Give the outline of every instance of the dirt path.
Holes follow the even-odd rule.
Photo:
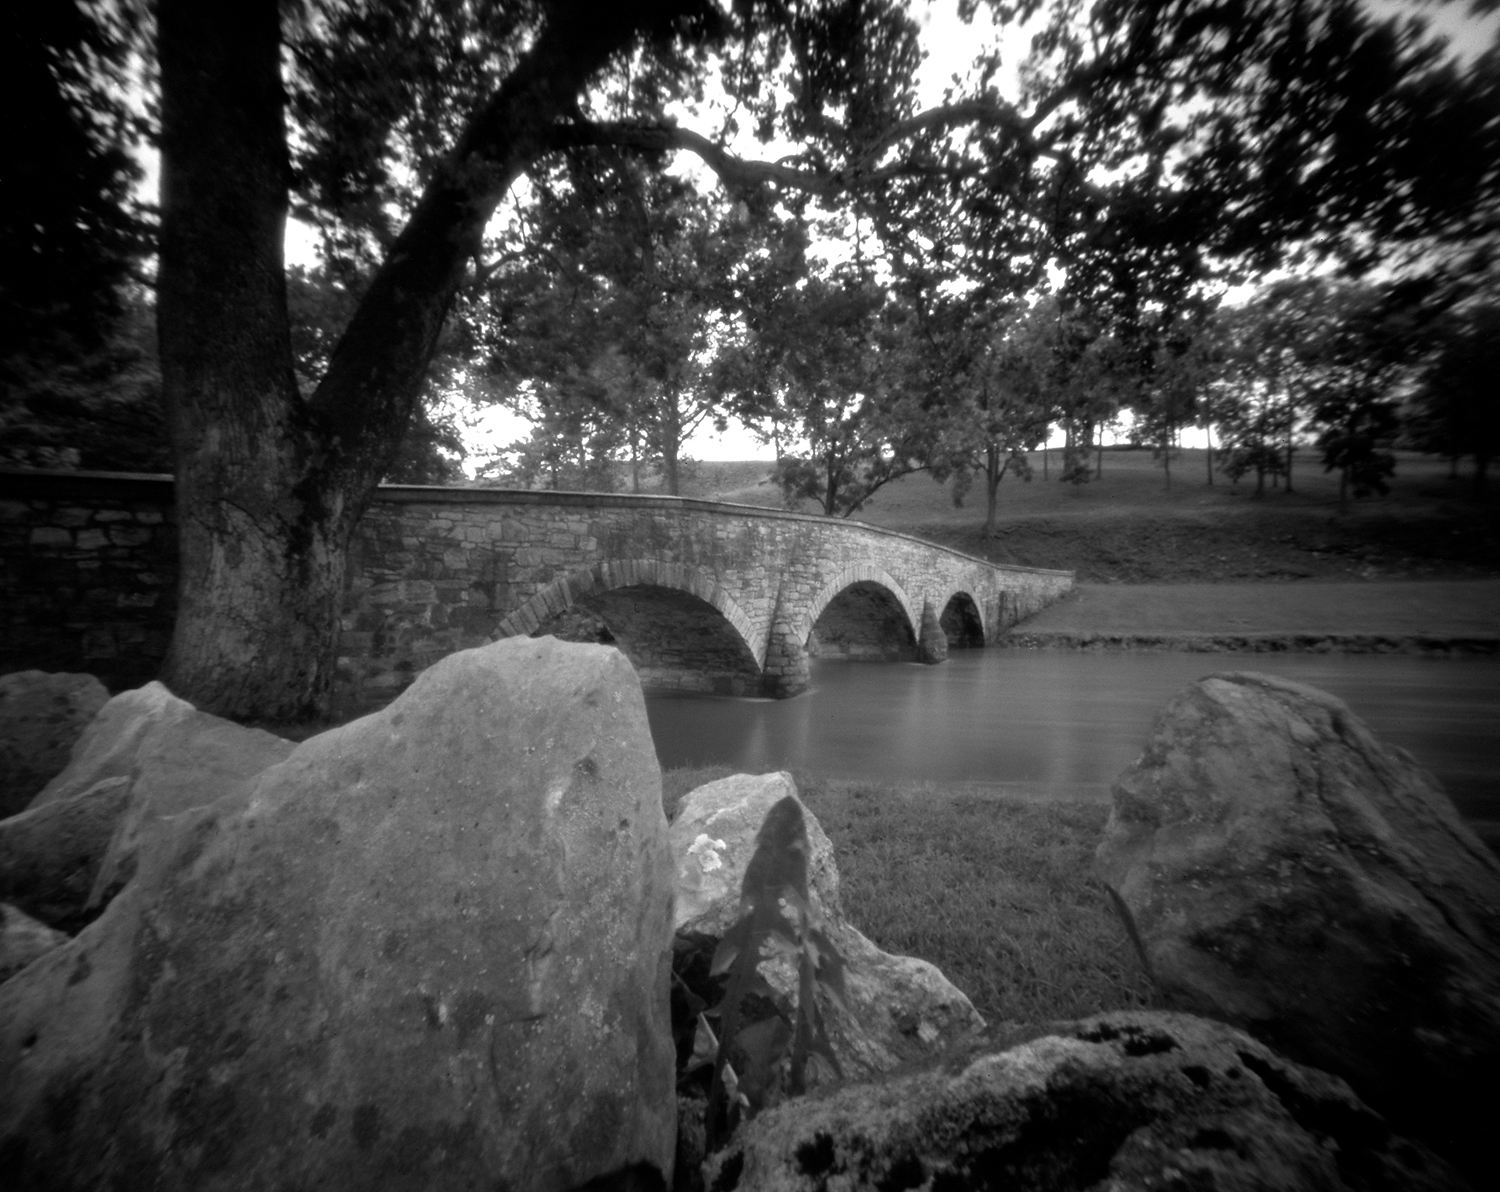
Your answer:
[[[1219,649],[1424,649],[1453,647],[1484,652],[1500,652],[1500,580],[1433,580],[1404,582],[1336,582],[1179,584],[1080,584],[1074,593],[1011,630],[1015,644],[1122,645]]]

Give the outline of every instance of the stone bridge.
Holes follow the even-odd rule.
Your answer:
[[[1072,573],[993,564],[911,536],[851,521],[754,507],[669,497],[384,486],[361,524],[351,554],[340,669],[361,704],[388,698],[423,667],[454,650],[509,635],[555,632],[612,641],[629,657],[646,685],[732,694],[793,695],[808,686],[810,657],[833,654],[854,658],[941,661],[952,647],[982,646],[1071,588]]]

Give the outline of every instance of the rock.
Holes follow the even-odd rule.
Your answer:
[[[162,820],[140,853],[138,870],[96,921],[0,988],[0,1148],[9,1189],[84,1188],[566,1189],[618,1173],[648,1181],[672,1163],[675,1108],[668,1000],[672,876],[657,765],[638,683],[627,661],[614,649],[517,638],[442,658],[385,710],[308,740],[237,793]]]
[[[69,936],[32,918],[13,906],[0,902],[0,983],[5,982],[40,956],[68,942]]]
[[[112,698],[80,737],[69,765],[51,780],[26,812],[0,822],[0,896],[53,926],[72,932],[98,913],[133,871],[142,839],[160,819],[220,799],[290,753],[294,746],[281,738],[200,712],[156,682]]]
[[[808,863],[810,893],[826,922],[827,930],[846,962],[844,1005],[819,994],[819,1006],[845,1079],[855,1079],[890,1070],[943,1048],[983,1027],[983,1021],[966,996],[927,961],[883,952],[844,919],[838,895],[838,875],[831,844],[814,815],[803,807],[810,848]],[[768,810],[785,795],[798,793],[789,773],[760,775],[736,775],[700,787],[686,795],[671,826],[672,853],[676,864],[676,926],[680,936],[701,938],[707,952],[738,918],[741,887],[757,834]],[[796,968],[789,958],[762,967],[774,990],[796,1000]]]
[[[1268,675],[1214,675],[1180,692],[1159,716],[1144,754],[1113,785],[1113,810],[1097,860],[1169,1005],[1233,1021],[1295,1059],[1341,1075],[1369,1104],[1470,1171],[1487,1159],[1500,1106],[1493,1074],[1500,1063],[1500,862],[1464,825],[1437,783],[1404,752],[1383,746],[1342,702],[1324,693]]]
[[[1302,1191],[1310,1189],[1411,1190],[1462,1189],[1462,1177],[1425,1149],[1392,1135],[1384,1122],[1336,1078],[1293,1064],[1234,1028],[1180,1014],[1118,1012],[1052,1028],[1051,1033],[1005,1050],[965,1049],[926,1070],[784,1103],[745,1123],[705,1167],[705,1186],[713,1192],[823,1192],[827,1189],[1013,1188],[1036,1192],[1097,1188],[1120,1192],[1151,1189]]]
[[[669,832],[675,866],[675,931],[722,937],[736,921],[745,870],[754,851],[755,838],[771,806],[787,795],[798,796],[795,780],[786,771],[760,775],[737,774],[697,787],[682,798]],[[808,871],[809,885],[827,915],[840,915],[839,878],[831,844],[817,819],[803,804],[809,846]]]
[[[239,798],[251,781],[268,768],[286,759],[295,748],[293,743],[263,730],[244,727],[190,707],[186,714],[163,716],[129,738],[134,744],[130,797],[102,856],[83,909],[87,916],[96,915],[135,872],[139,853],[161,823],[188,810],[228,798]]]
[[[123,775],[103,779],[89,789],[70,798],[34,807],[0,822],[0,901],[12,903],[44,922],[67,932],[81,928],[86,904],[107,851],[130,801],[131,778]]]
[[[53,674],[32,670],[0,676],[0,819],[22,811],[49,780],[66,766],[72,746],[109,697],[104,685],[91,674]]]
[[[69,799],[82,793],[103,779],[131,775],[142,737],[153,730],[195,713],[193,705],[175,696],[161,683],[153,681],[140,688],[121,693],[104,704],[76,742],[66,766],[51,779],[35,797],[32,806]]]

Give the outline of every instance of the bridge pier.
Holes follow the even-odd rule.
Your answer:
[[[762,695],[771,698],[788,698],[807,690],[811,681],[810,659],[802,637],[786,617],[778,604],[777,614],[773,619],[767,642],[761,680]]]
[[[948,636],[930,600],[926,600],[923,607],[919,637],[917,657],[919,662],[930,664],[940,663],[947,659],[949,645]]]

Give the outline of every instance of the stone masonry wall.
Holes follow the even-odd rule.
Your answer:
[[[177,543],[170,477],[90,473],[32,473],[18,471],[0,473],[0,608],[4,609],[0,640],[0,673],[29,668],[94,673],[113,691],[137,686],[154,678],[167,649],[176,608]]]
[[[370,696],[397,690],[422,668],[447,652],[499,636],[533,632],[571,606],[597,607],[606,592],[618,603],[621,587],[635,594],[637,621],[659,606],[665,633],[674,619],[672,604],[651,594],[662,589],[690,592],[722,613],[722,632],[733,635],[764,673],[769,694],[788,694],[807,673],[804,645],[828,603],[855,583],[873,583],[887,589],[904,608],[915,636],[927,603],[937,619],[955,593],[966,592],[979,612],[986,643],[1071,588],[1071,573],[995,565],[898,533],[839,519],[667,497],[390,487],[365,517],[356,549],[345,619],[345,662],[353,688]],[[742,691],[739,672],[713,669],[732,647],[718,642],[709,654],[673,660],[707,678],[685,685]],[[643,672],[654,667],[621,643]]]
[[[972,597],[987,642],[1072,587],[1071,573],[995,566],[898,533],[837,519],[675,498],[391,486],[381,489],[352,542],[343,623],[340,702],[346,711],[377,705],[404,687],[418,671],[451,651],[514,633],[531,633],[571,606],[594,608],[633,637],[619,643],[650,682],[720,691],[790,693],[807,674],[806,644],[821,613],[853,585],[882,587],[908,620],[913,637],[960,592]],[[175,605],[175,554],[170,477],[0,472],[0,592],[5,610],[0,672],[30,667],[93,671],[115,690],[151,679],[164,655]],[[844,600],[825,629],[852,613]]]

